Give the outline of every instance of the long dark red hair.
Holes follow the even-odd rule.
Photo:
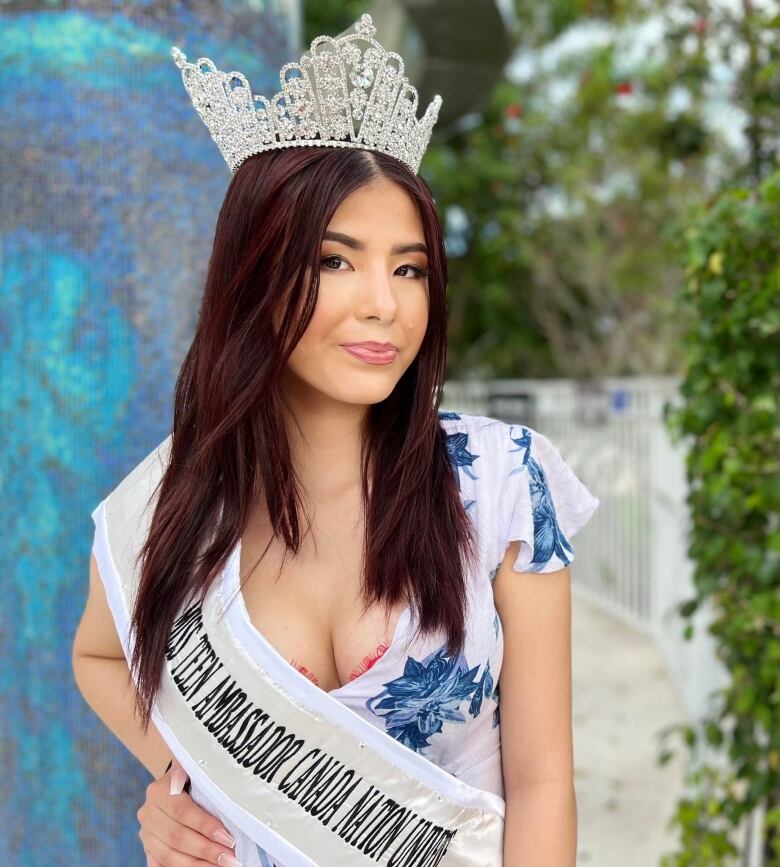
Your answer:
[[[474,527],[461,502],[438,413],[446,368],[447,267],[440,219],[428,185],[401,162],[380,152],[346,148],[307,147],[276,150],[248,157],[233,176],[219,214],[196,331],[176,382],[170,459],[153,496],[157,496],[149,532],[139,556],[140,583],[130,625],[134,638],[131,664],[138,685],[137,708],[146,731],[159,684],[169,630],[184,604],[203,595],[240,539],[257,496],[264,496],[275,536],[283,539],[288,552],[298,553],[302,537],[299,511],[304,509],[287,441],[279,383],[289,355],[308,326],[317,301],[322,237],[337,207],[350,193],[381,176],[401,186],[416,204],[423,224],[430,272],[428,325],[419,353],[387,398],[367,408],[362,437],[362,498],[365,530],[362,587],[365,608],[378,601],[390,608],[405,598],[417,620],[416,635],[444,629],[450,654],[463,647],[467,571],[476,558]]]

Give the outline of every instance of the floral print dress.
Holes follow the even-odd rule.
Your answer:
[[[571,539],[590,519],[600,502],[578,478],[548,437],[524,424],[510,424],[487,416],[441,411],[439,417],[464,506],[476,525],[479,544],[479,566],[470,576],[465,646],[460,654],[448,656],[444,631],[410,643],[411,612],[402,615],[388,650],[364,673],[329,694],[409,748],[471,785],[504,796],[501,763],[499,678],[503,654],[503,634],[491,587],[510,540],[523,541],[513,565],[514,571],[547,573],[559,570],[575,560]],[[285,867],[257,846],[257,860],[244,858],[244,867]]]

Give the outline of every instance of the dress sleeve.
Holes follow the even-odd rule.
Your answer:
[[[511,540],[521,540],[520,552],[513,564],[514,571],[547,573],[562,569],[575,559],[571,539],[590,519],[601,502],[593,495],[564,460],[555,445],[544,435],[525,425],[507,424],[505,445],[506,477],[501,499],[505,531],[504,551]]]

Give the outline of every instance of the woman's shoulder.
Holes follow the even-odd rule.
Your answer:
[[[152,493],[169,460],[172,442],[172,434],[168,434],[161,442],[134,464],[114,486],[96,508],[110,504],[113,508],[121,501],[130,497],[136,499],[140,490],[148,495]]]
[[[560,457],[560,450],[547,435],[524,422],[508,422],[491,416],[457,411],[440,410],[439,415],[440,426],[444,429],[448,439],[461,444],[462,448],[467,448],[469,443],[476,447],[477,442],[485,454],[489,453],[494,457],[504,457],[508,455],[521,453],[524,465],[532,455],[539,461],[547,462]]]
[[[600,501],[581,480],[570,461],[564,458],[558,445],[543,433],[524,423],[508,422],[484,415],[455,412],[440,412],[440,423],[446,433],[447,451],[468,511],[475,511],[481,526],[497,532],[500,543],[498,550],[503,552],[510,540],[520,539],[526,542],[516,565],[517,570],[550,571],[574,559],[569,539],[590,520]],[[567,457],[587,472],[586,461],[575,460],[573,452],[567,452]]]
[[[115,559],[127,555],[134,550],[139,550],[147,532],[152,511],[150,506],[158,491],[160,478],[170,458],[171,438],[170,434],[134,465],[91,511],[91,516],[95,526],[93,549],[102,553],[98,563],[101,568],[101,574],[105,579],[111,570],[106,568],[110,561],[109,550]],[[133,581],[138,576],[134,572]]]
[[[479,429],[492,426],[499,426],[506,425],[506,422],[490,416],[470,413],[459,411],[439,410],[438,414],[440,422],[444,427],[469,427],[475,429]]]
[[[542,448],[549,442],[543,434],[525,424],[510,423],[488,415],[442,410],[439,414],[440,427],[444,430],[449,456],[456,464],[463,466],[465,461],[475,469],[494,470],[502,468],[511,452],[516,452],[525,442],[544,441]]]
[[[507,423],[499,419],[485,415],[455,411],[440,410],[438,415],[440,426],[445,432],[448,443],[475,444],[479,441],[480,445],[483,449],[495,449],[500,447],[501,442],[506,436],[509,427]]]
[[[483,479],[498,480],[507,449],[511,444],[509,436],[509,426],[506,422],[490,416],[464,412],[439,411],[439,423],[445,434],[445,440],[448,457],[460,482],[468,481],[475,483]]]

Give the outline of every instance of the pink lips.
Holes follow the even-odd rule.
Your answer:
[[[343,345],[343,348],[352,355],[362,360],[371,364],[388,364],[395,360],[397,354],[397,350],[393,349],[379,351],[370,349],[361,345]]]

